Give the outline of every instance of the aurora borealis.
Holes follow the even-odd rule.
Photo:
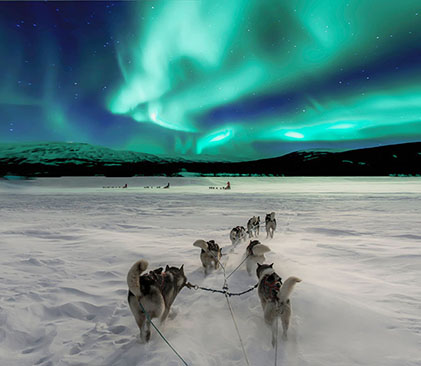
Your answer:
[[[276,156],[303,148],[344,149],[421,140],[421,4],[419,0],[389,1],[293,0],[263,1],[176,0],[172,1],[84,2],[0,2],[0,63],[2,74],[0,89],[0,142],[55,141],[73,141],[156,154],[194,156],[204,154],[217,157],[253,159]]]

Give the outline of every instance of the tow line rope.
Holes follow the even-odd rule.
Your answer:
[[[236,319],[230,302],[228,297],[235,296],[240,296],[247,293],[252,291],[258,287],[258,282],[252,287],[247,290],[237,293],[232,293],[228,291],[227,281],[230,276],[240,268],[242,264],[246,261],[249,255],[247,255],[241,263],[227,276],[225,268],[218,258],[214,256],[210,251],[223,270],[224,278],[224,285],[222,290],[212,289],[203,287],[189,283],[190,282],[186,283],[186,287],[190,289],[198,289],[215,293],[220,293],[224,294],[227,301],[227,304],[237,333],[244,356],[247,365],[250,366],[246,351],[241,337]],[[177,356],[182,362],[185,366],[189,366],[187,363],[165,337],[154,323],[151,318],[149,314],[143,306],[139,300],[138,302],[140,307],[142,311],[145,315],[147,319],[153,327],[170,348]],[[277,345],[276,343],[275,356],[275,366],[277,366]],[[277,340],[277,333],[276,335],[276,342]]]
[[[223,292],[227,301],[227,304],[236,330],[245,359],[247,365],[250,366],[250,365],[241,336],[233,310],[231,304],[229,300],[228,290],[228,286],[226,272],[225,268],[219,260],[219,259],[212,254],[215,259],[216,260],[217,260],[223,270],[224,279]]]
[[[247,365],[250,366],[250,364],[247,355],[238,327],[229,299],[229,297],[227,293],[225,293],[225,297],[227,301],[227,304],[231,314],[236,331],[238,335],[241,346],[244,356],[245,360]]]
[[[275,321],[276,321],[275,340],[275,358],[274,365],[277,366],[278,352],[278,320],[279,317],[277,315]]]
[[[145,309],[140,301],[138,301],[139,304],[142,311],[145,315],[147,319],[157,332],[170,348],[178,357],[183,363],[186,366],[188,366],[187,362],[182,358],[182,357],[169,342],[153,322],[149,314]]]
[[[229,277],[240,268],[242,264],[246,261],[249,256],[249,254],[247,254],[247,255],[241,263],[226,277],[226,279],[227,281]]]
[[[203,287],[189,283],[185,285],[190,289],[198,290],[198,289],[214,293],[219,293],[230,296],[228,297],[235,296],[240,296],[244,294],[252,291],[256,288],[258,287],[258,283],[256,284],[252,287],[247,290],[237,293],[233,293],[228,291],[228,287],[224,287],[223,290],[214,289]]]

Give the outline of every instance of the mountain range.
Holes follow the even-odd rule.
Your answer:
[[[85,176],[100,175],[109,176],[160,175],[175,176],[193,172],[199,175],[263,175],[286,176],[375,176],[398,175],[421,175],[421,142],[382,146],[338,152],[318,151],[298,151],[280,157],[240,162],[220,161],[195,160],[179,158],[164,157],[150,154],[127,151],[120,151],[98,146],[82,143],[44,143],[0,144],[0,176],[20,176],[29,177],[52,176]]]

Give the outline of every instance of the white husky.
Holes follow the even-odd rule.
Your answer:
[[[266,232],[267,234],[267,238],[273,238],[274,232],[276,229],[277,224],[276,221],[275,216],[275,212],[271,212],[270,214],[266,214],[265,221]]]
[[[290,321],[291,313],[291,305],[289,297],[296,283],[301,282],[301,279],[294,277],[289,277],[282,285],[282,280],[276,273],[273,268],[273,262],[271,265],[265,264],[257,264],[257,268],[256,273],[259,280],[258,293],[264,313],[264,318],[266,323],[272,327],[272,345],[275,346],[276,336],[276,317],[280,316],[282,324],[284,340],[286,339]]]
[[[246,229],[242,226],[237,226],[233,228],[230,233],[230,239],[232,243],[233,247],[234,246],[240,242],[241,240],[246,241],[247,236],[246,233]]]
[[[248,220],[247,225],[247,230],[250,238],[259,236],[260,226],[260,216],[254,216]]]
[[[263,264],[265,260],[265,258],[264,253],[268,252],[271,250],[267,246],[262,244],[257,240],[252,240],[249,244],[246,249],[246,266],[248,274],[251,275],[253,270],[255,270],[258,263]]]
[[[201,240],[196,240],[193,244],[193,246],[201,248],[200,258],[204,268],[205,276],[209,273],[211,269],[218,269],[220,264],[220,260],[222,255],[221,249],[217,243],[213,240],[207,241]]]

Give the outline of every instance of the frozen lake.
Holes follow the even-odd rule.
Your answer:
[[[221,289],[224,276],[220,270],[204,278],[199,258],[199,249],[191,246],[196,239],[214,240],[223,247],[223,261],[230,272],[244,259],[245,243],[231,249],[228,233],[232,227],[246,224],[250,216],[276,212],[278,229],[271,241],[261,231],[260,240],[273,250],[265,256],[284,280],[292,274],[302,279],[291,295],[293,312],[288,341],[279,340],[278,365],[326,366],[331,365],[421,365],[421,178],[374,177],[370,178],[186,178],[146,177],[119,178],[90,177],[86,178],[46,178],[29,181],[0,181],[0,365],[90,365],[151,366],[180,364],[177,358],[153,329],[150,344],[140,344],[137,327],[127,304],[126,273],[136,259],[147,258],[151,269],[168,264],[179,266],[183,264],[189,281],[202,286]],[[168,320],[162,332],[190,365],[246,365],[225,300],[222,295],[183,289],[174,303],[175,318]],[[251,365],[274,365],[274,352],[270,343],[270,330],[266,327],[256,291],[231,300]],[[241,268],[228,280],[232,292],[244,291],[258,281]],[[224,186],[229,179],[233,190],[208,189]],[[167,191],[162,188],[168,181],[171,186]],[[122,186],[127,183],[129,188],[102,188]]]

